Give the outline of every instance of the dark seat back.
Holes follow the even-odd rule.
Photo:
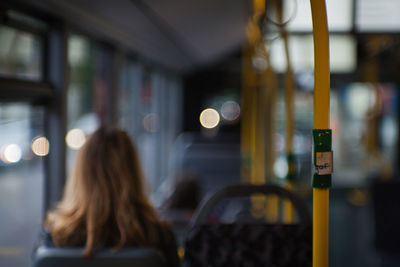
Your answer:
[[[388,181],[375,180],[372,187],[372,196],[375,227],[375,245],[378,251],[379,252],[400,254],[400,214],[399,210],[400,204],[400,179],[392,179]]]
[[[205,202],[197,213],[185,240],[185,266],[239,266],[266,266],[287,267],[291,266],[302,267],[310,267],[312,263],[312,236],[311,217],[305,203],[293,193],[280,187],[267,185],[258,186],[250,185],[239,185],[227,187],[218,192]],[[281,222],[272,224],[258,221],[251,222],[247,220],[243,222],[238,221],[231,223],[210,223],[209,215],[216,211],[212,208],[227,198],[250,196],[256,194],[262,194],[268,196],[274,195],[292,203],[294,211],[297,215],[297,223],[287,224]]]
[[[248,198],[255,195],[272,196],[278,197],[278,212],[282,213],[283,209],[283,204],[285,200],[290,202],[293,207],[294,215],[301,224],[311,224],[311,216],[307,206],[303,200],[299,198],[296,194],[281,187],[273,185],[260,185],[241,184],[235,185],[228,186],[216,192],[203,202],[201,204],[199,209],[197,209],[196,213],[193,217],[192,225],[199,225],[211,222],[209,217],[214,212],[216,206],[226,200],[238,198]],[[277,217],[282,219],[282,214],[277,214]]]
[[[34,256],[32,267],[162,267],[166,266],[166,261],[163,255],[155,249],[145,248],[123,249],[116,252],[113,252],[108,249],[105,249],[96,253],[94,257],[90,258],[83,257],[82,248],[65,248],[43,247],[44,246],[38,248]]]

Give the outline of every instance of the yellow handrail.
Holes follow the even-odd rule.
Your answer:
[[[288,155],[293,153],[293,144],[294,122],[294,96],[295,84],[293,72],[290,59],[289,42],[288,38],[288,34],[284,27],[283,23],[283,19],[282,0],[278,0],[275,4],[277,11],[279,22],[281,23],[280,27],[280,32],[284,45],[285,56],[287,67],[286,65],[285,82],[285,96],[286,118],[286,151]]]
[[[279,29],[284,45],[285,56],[287,67],[286,65],[285,82],[285,94],[286,136],[285,143],[286,141],[286,153],[289,165],[287,177],[287,181],[286,188],[289,190],[294,190],[294,184],[292,180],[295,174],[295,171],[293,159],[293,139],[295,126],[294,105],[295,81],[290,59],[289,42],[288,34],[283,24],[283,6],[282,0],[279,0],[274,3],[280,25]],[[292,205],[290,201],[284,201],[284,223],[292,223],[293,219],[293,210]]]
[[[264,92],[261,88],[262,87],[260,74],[255,71],[252,65],[252,60],[256,55],[259,48],[262,48],[262,38],[258,23],[265,10],[265,0],[253,0],[254,11],[252,16],[249,20],[246,31],[248,41],[243,50],[243,62],[242,66],[243,70],[242,101],[243,112],[241,132],[242,135],[241,150],[243,162],[242,165],[242,180],[248,182],[255,184],[261,184],[265,183],[265,152],[264,137],[265,127],[259,123],[263,116],[263,102],[265,99],[263,98]]]
[[[314,87],[314,129],[329,129],[329,97],[330,81],[329,58],[329,36],[327,22],[326,9],[325,0],[311,0],[311,6],[313,26],[314,46],[314,66],[315,70]],[[329,263],[329,186],[326,188],[313,188],[313,267],[328,267]]]
[[[243,161],[242,166],[242,180],[254,184],[266,184],[266,177],[271,177],[272,171],[272,163],[274,156],[273,146],[274,144],[272,127],[267,127],[267,123],[273,124],[272,114],[275,106],[276,90],[276,78],[269,62],[269,55],[265,48],[259,24],[265,11],[265,0],[253,0],[254,11],[252,16],[249,20],[246,31],[248,41],[243,50],[243,72],[242,101],[243,113],[241,129],[241,152]],[[252,214],[256,217],[266,216],[268,220],[273,221],[277,220],[278,202],[273,199],[268,199],[263,196],[253,195],[251,199],[252,201]],[[251,61],[255,58],[265,60],[267,67],[266,69],[255,69]]]
[[[329,57],[329,36],[327,24],[327,18],[326,13],[325,0],[311,0],[311,4],[313,24],[314,50],[314,67],[315,71],[314,84],[314,129],[329,129],[329,116],[330,80]]]

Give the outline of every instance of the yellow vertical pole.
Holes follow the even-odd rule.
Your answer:
[[[314,85],[314,129],[329,129],[329,118],[330,80],[329,57],[329,35],[327,25],[327,20],[325,4],[325,0],[311,0],[312,15],[313,21],[314,52],[314,66],[315,70]]]
[[[243,50],[242,63],[242,97],[241,95],[242,103],[242,108],[241,131],[241,157],[242,161],[241,168],[241,177],[243,182],[250,182],[251,162],[251,138],[250,134],[251,122],[251,91],[252,87],[255,83],[255,75],[252,70],[251,61],[252,49],[250,44],[246,44]]]
[[[246,31],[248,40],[243,50],[242,63],[242,107],[243,113],[241,124],[241,147],[242,165],[241,172],[243,181],[253,183],[257,176],[256,147],[257,149],[256,136],[256,124],[257,106],[255,101],[257,92],[256,92],[258,84],[257,74],[253,68],[252,63],[252,57],[254,56],[255,50],[261,39],[261,34],[257,24],[259,19],[265,10],[265,0],[253,0],[253,8],[254,6],[253,16],[249,20]]]
[[[260,140],[265,139],[262,143],[263,147],[259,146],[262,150],[264,154],[264,163],[266,162],[262,171],[267,178],[266,182],[272,183],[273,169],[273,165],[275,157],[275,144],[274,140],[275,130],[275,110],[278,86],[276,75],[271,67],[269,54],[267,50],[264,46],[262,50],[262,55],[266,62],[268,67],[260,78],[262,78],[262,85],[259,98],[260,100],[260,111],[263,115],[260,119],[260,124],[264,124],[262,131],[260,131]],[[272,195],[264,198],[265,202],[265,210],[264,214],[267,222],[276,223],[279,218],[279,200],[277,196]]]
[[[265,10],[265,0],[254,0],[253,3],[254,8],[255,12],[255,13],[260,12],[264,12]]]
[[[265,183],[265,174],[266,170],[265,159],[265,128],[263,122],[265,115],[265,94],[262,74],[256,72],[251,63],[252,56],[260,56],[255,54],[264,49],[263,42],[259,26],[259,21],[265,10],[265,0],[253,0],[254,13],[247,26],[248,42],[248,46],[244,54],[244,60],[243,71],[247,79],[243,88],[243,94],[246,99],[243,104],[247,104],[246,111],[246,123],[242,125],[242,133],[247,138],[243,139],[246,143],[242,145],[242,150],[249,155],[249,181],[254,184],[261,184]],[[265,197],[254,195],[252,197],[252,216],[259,217],[263,216],[264,208],[266,204]]]
[[[293,150],[293,145],[294,123],[294,92],[295,84],[290,60],[290,56],[288,35],[283,25],[280,25],[280,33],[283,40],[284,45],[285,57],[287,63],[285,77],[285,96],[286,118],[286,150],[288,154],[292,154]],[[282,0],[279,0],[275,3],[278,15],[279,22],[283,24],[283,19]]]
[[[258,184],[265,184],[266,170],[266,164],[265,159],[266,161],[265,142],[265,111],[266,93],[263,87],[264,85],[260,83],[261,87],[257,89],[256,102],[257,110],[256,125],[253,126],[256,127],[256,136],[257,144],[256,148],[257,174],[258,178],[257,179]],[[262,78],[260,75],[260,81]]]
[[[255,72],[251,62],[252,58],[255,54],[258,47],[262,42],[261,33],[259,29],[258,22],[265,10],[265,0],[253,0],[254,13],[248,24],[247,30],[248,40],[248,46],[245,60],[246,64],[243,70],[248,78],[246,92],[246,102],[248,106],[246,107],[248,124],[246,122],[247,129],[243,129],[243,131],[247,131],[248,139],[250,162],[250,183],[257,184],[265,183],[265,161],[264,163],[265,154],[260,146],[264,142],[261,142],[260,138],[262,134],[261,131],[263,128],[258,127],[261,113],[259,97],[260,75]]]
[[[276,116],[276,108],[278,87],[278,83],[276,73],[273,71],[268,53],[267,52],[265,56],[268,67],[264,76],[266,83],[267,95],[266,120],[265,122],[268,127],[266,127],[266,172],[267,182],[272,183],[273,171],[273,166],[275,161],[276,155],[275,149],[276,141],[275,142],[276,122],[275,120]]]
[[[294,89],[295,85],[292,70],[290,64],[289,55],[288,40],[286,31],[282,36],[283,37],[286,55],[287,66],[285,84],[286,82],[285,91],[285,95],[286,117],[286,148],[288,155],[293,154],[293,146],[294,124]]]
[[[285,93],[286,135],[286,153],[289,167],[288,169],[286,189],[293,190],[294,188],[293,179],[295,175],[295,169],[293,151],[293,140],[295,124],[294,115],[294,99],[295,83],[293,71],[291,66],[290,57],[288,34],[284,27],[283,22],[283,15],[282,0],[277,0],[274,4],[277,12],[279,23],[281,23],[280,27],[280,34],[283,40],[287,66],[286,65],[285,82]],[[292,223],[293,219],[293,210],[292,205],[290,201],[286,201],[283,203],[284,207],[284,223]]]
[[[251,176],[250,180],[252,184],[259,184],[258,181],[260,179],[258,176],[257,169],[258,171],[257,164],[258,163],[257,156],[257,103],[257,88],[252,87],[254,88],[251,88],[251,99],[249,103],[250,103],[251,112],[250,123],[250,141],[251,169]]]
[[[326,8],[325,0],[311,0],[311,6],[313,26],[314,48],[314,66],[315,70],[314,85],[314,157],[313,198],[313,267],[328,267],[329,263],[329,190],[331,183],[332,161],[332,153],[326,150],[331,149],[329,142],[331,135],[329,128],[329,100],[330,80],[329,57],[329,36],[327,23]]]

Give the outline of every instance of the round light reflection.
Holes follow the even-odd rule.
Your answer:
[[[38,137],[33,140],[31,147],[33,153],[38,156],[44,156],[48,155],[50,146],[48,139],[44,137]]]
[[[22,157],[22,151],[19,145],[15,144],[10,144],[5,147],[3,152],[4,160],[7,163],[16,163],[20,161]]]
[[[282,179],[286,178],[289,169],[287,161],[285,157],[280,157],[275,161],[274,168],[274,172],[277,177],[281,179]]]
[[[221,114],[223,119],[229,122],[233,122],[237,120],[239,118],[240,114],[240,108],[239,104],[234,101],[227,101],[222,105],[221,110]]]
[[[200,115],[200,122],[203,127],[209,129],[214,128],[218,125],[220,121],[220,117],[218,112],[214,109],[210,108],[206,108],[208,109],[203,110]]]
[[[66,142],[68,146],[72,149],[78,150],[79,149],[83,146],[86,140],[84,132],[80,129],[73,129],[69,131],[66,136]]]

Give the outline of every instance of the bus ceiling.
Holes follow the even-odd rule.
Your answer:
[[[128,52],[132,52],[171,69],[179,71],[187,71],[212,62],[238,49],[245,39],[245,28],[248,18],[252,11],[251,1],[242,0],[238,1],[223,0],[219,1],[209,0],[199,0],[195,1],[175,0],[164,1],[160,0],[121,0],[117,1],[101,0],[94,1],[88,0],[6,0],[2,3],[8,4],[12,7],[26,7],[63,20],[72,28],[90,35],[105,42],[116,43]]]

